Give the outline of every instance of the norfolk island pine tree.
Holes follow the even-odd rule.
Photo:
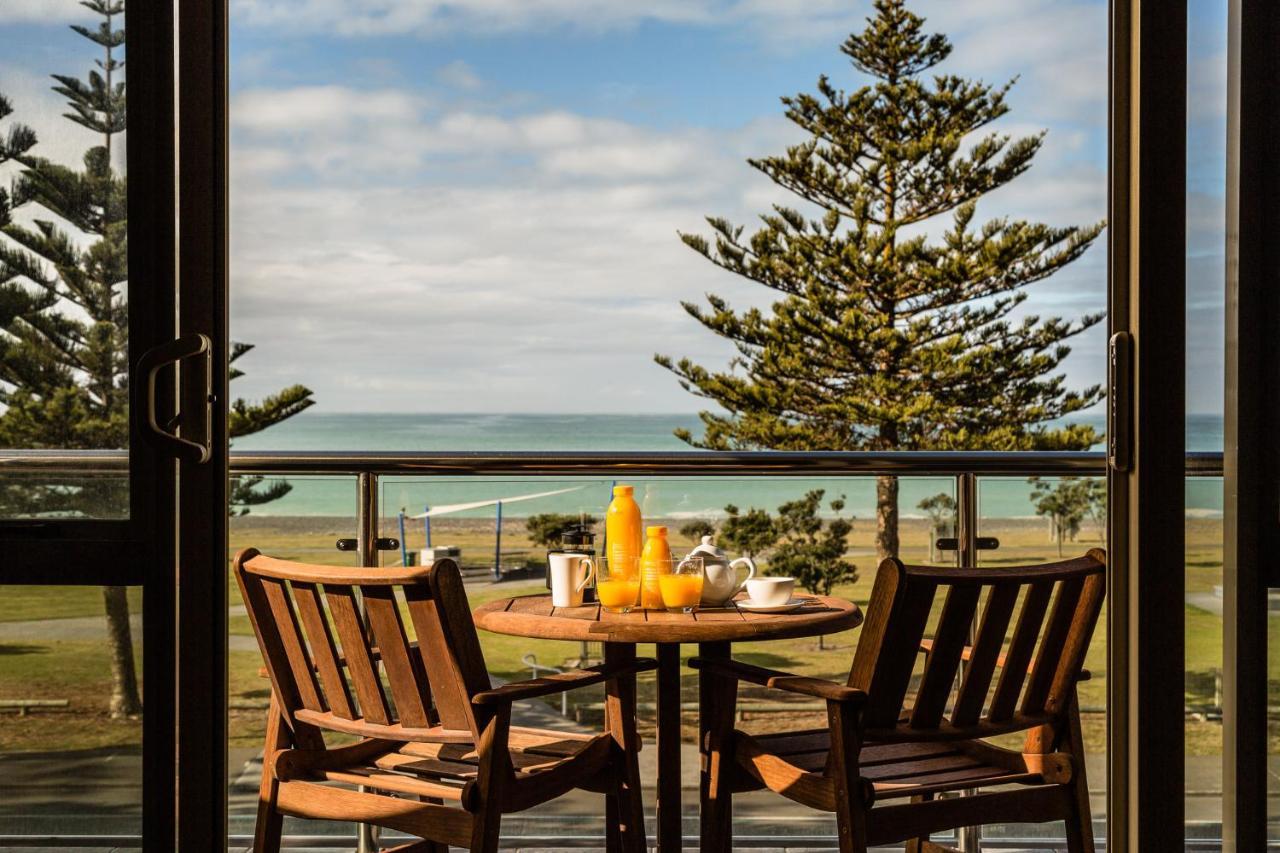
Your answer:
[[[1087,408],[1102,398],[1100,386],[1068,391],[1059,367],[1070,351],[1065,342],[1101,321],[1102,313],[1071,319],[1011,316],[1028,297],[1026,288],[1077,260],[1103,231],[1103,223],[1065,227],[1001,218],[975,224],[977,200],[1030,169],[1045,134],[1015,138],[983,129],[1009,111],[1004,97],[1014,83],[998,87],[949,75],[923,76],[949,56],[952,46],[942,34],[925,34],[922,20],[898,0],[876,0],[865,30],[847,38],[840,50],[870,83],[847,93],[822,75],[815,93],[782,98],[786,117],[809,137],[780,155],[749,160],[750,165],[818,211],[816,217],[778,204],[752,234],[722,218],[710,217],[711,236],[682,233],[681,240],[712,263],[777,293],[769,309],[734,310],[723,297],[708,293],[706,306],[685,301],[684,309],[713,333],[732,342],[738,353],[725,370],[659,354],[656,361],[676,374],[683,388],[719,407],[701,412],[702,436],[678,429],[677,436],[695,446],[712,449],[843,450],[1086,449],[1098,440],[1093,428],[1081,425],[1051,428],[1046,423]],[[898,482],[894,476],[876,482],[876,549],[883,558],[898,552]],[[920,233],[950,217],[936,239]]]
[[[117,449],[127,446],[128,427],[127,178],[114,167],[120,159],[116,137],[126,131],[126,91],[123,79],[125,30],[117,25],[126,8],[123,0],[89,0],[81,4],[101,18],[98,28],[71,27],[104,51],[86,80],[56,74],[54,91],[66,98],[70,110],[65,117],[102,138],[84,154],[82,171],[37,156],[37,136],[29,127],[15,122],[0,132],[0,165],[11,161],[21,168],[10,193],[0,189],[0,394],[0,447]],[[9,513],[99,513],[124,510],[128,499],[119,480],[91,480],[68,484],[18,484],[0,488],[0,510]],[[141,712],[125,587],[103,588],[112,671],[111,713],[117,717]],[[296,384],[256,403],[235,399],[228,414],[231,437],[258,432],[311,406],[311,391]],[[231,485],[232,510],[238,513],[286,494],[290,484],[249,478]],[[26,204],[34,211],[29,224],[16,223],[12,213]],[[0,96],[0,122],[13,113],[13,105]],[[252,347],[236,343],[230,356],[233,363]],[[232,378],[243,374],[233,366]]]

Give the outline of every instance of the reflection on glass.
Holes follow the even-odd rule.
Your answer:
[[[141,829],[142,780],[141,715],[113,713],[120,693],[132,687],[120,682],[108,639],[102,589],[95,587],[0,586],[5,608],[0,627],[0,767],[0,836],[139,836]],[[132,607],[130,653],[141,662],[141,590],[132,587],[126,594]]]
[[[19,15],[1,31],[8,66],[17,68],[0,91],[0,173],[11,190],[0,194],[0,215],[6,239],[0,254],[0,449],[121,449],[128,446],[128,316],[125,37],[123,1],[90,4],[37,4],[35,16]],[[84,479],[73,476],[0,483],[0,515],[117,518],[128,514],[127,478]]]

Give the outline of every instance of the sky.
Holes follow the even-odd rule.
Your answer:
[[[314,389],[318,412],[692,412],[702,404],[652,360],[657,352],[722,367],[733,350],[686,315],[679,303],[716,292],[737,307],[769,304],[769,293],[713,266],[679,242],[678,232],[707,232],[703,217],[716,214],[749,227],[775,202],[806,208],[745,163],[804,139],[782,116],[778,97],[811,90],[822,72],[848,90],[867,83],[837,50],[871,11],[865,0],[231,0],[231,301],[233,338],[256,344],[232,392],[252,399],[298,381]],[[999,84],[1018,78],[996,130],[1017,135],[1049,131],[1031,171],[981,200],[978,216],[1036,219],[1059,225],[1093,223],[1105,217],[1107,20],[1104,0],[917,0],[910,6],[955,43],[942,70]],[[1188,410],[1221,411],[1222,339],[1225,1],[1196,0],[1191,12],[1188,164]],[[43,156],[74,163],[90,142],[63,118],[48,72],[84,72],[96,52],[65,25],[92,22],[74,0],[3,0],[0,9],[0,90],[40,135]],[[1031,290],[1025,311],[1045,316],[1076,316],[1105,309],[1105,234],[1082,259]],[[1064,369],[1074,389],[1103,382],[1105,333],[1100,325],[1076,339]]]

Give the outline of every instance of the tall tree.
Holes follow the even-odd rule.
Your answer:
[[[126,90],[123,78],[124,0],[85,0],[80,4],[101,18],[96,29],[75,25],[71,28],[103,50],[85,79],[56,74],[53,90],[68,100],[67,119],[98,136],[77,169],[35,155],[36,135],[24,125],[12,124],[0,137],[0,160],[21,166],[10,193],[0,195],[0,355],[0,447],[124,449],[128,439],[127,185],[119,144],[126,129]],[[82,480],[5,489],[0,495],[6,512],[79,512],[97,516],[126,514],[128,497],[119,479]],[[125,588],[105,587],[104,596],[113,674],[111,713],[120,717],[141,712]],[[254,405],[239,399],[232,404],[230,431],[233,436],[259,431],[312,405],[310,390],[296,384]],[[288,483],[238,482],[231,495],[240,512],[288,492]],[[12,105],[0,98],[0,121],[11,115]],[[248,345],[236,345],[232,361],[248,352]],[[20,221],[14,214],[21,207],[30,214]]]
[[[1027,298],[1026,289],[1080,257],[1100,234],[1104,224],[1060,227],[1003,218],[976,223],[977,199],[1024,174],[1042,145],[1044,133],[1016,139],[983,129],[1009,111],[1005,97],[1010,88],[928,71],[947,59],[952,47],[944,35],[924,33],[923,20],[898,0],[875,0],[875,15],[840,47],[855,69],[873,80],[848,94],[822,75],[816,92],[781,98],[786,117],[809,137],[780,155],[749,160],[750,165],[818,211],[817,217],[777,204],[752,234],[722,218],[710,217],[711,236],[681,233],[683,242],[715,264],[777,294],[769,309],[734,310],[723,297],[709,293],[706,306],[685,302],[686,312],[738,350],[725,370],[659,354],[656,361],[674,372],[685,389],[718,405],[720,411],[702,411],[703,435],[677,430],[677,436],[698,447],[842,450],[1007,449],[1081,449],[1096,442],[1094,431],[1084,425],[1050,429],[1045,423],[1095,404],[1102,389],[1066,390],[1059,366],[1070,351],[1064,342],[1100,321],[1101,313],[1070,320],[1013,315]],[[899,551],[897,478],[881,477],[877,485],[877,549],[882,558]]]

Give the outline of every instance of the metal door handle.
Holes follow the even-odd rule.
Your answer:
[[[146,418],[146,425],[154,436],[170,446],[179,458],[194,464],[204,464],[211,458],[212,406],[212,342],[205,334],[193,333],[155,347],[145,352],[139,359],[136,372],[145,378],[141,385],[142,399],[135,399],[135,405],[140,403]],[[156,399],[156,384],[159,371],[164,367],[201,355],[204,361],[203,381],[205,390],[204,428],[202,441],[192,441],[162,427],[158,421]],[[174,422],[181,422],[182,416],[180,412]]]
[[[1127,332],[1116,332],[1110,339],[1108,349],[1108,389],[1106,435],[1108,464],[1117,472],[1127,472],[1131,466],[1132,450],[1131,442],[1133,393],[1132,370],[1133,345],[1132,336]]]

